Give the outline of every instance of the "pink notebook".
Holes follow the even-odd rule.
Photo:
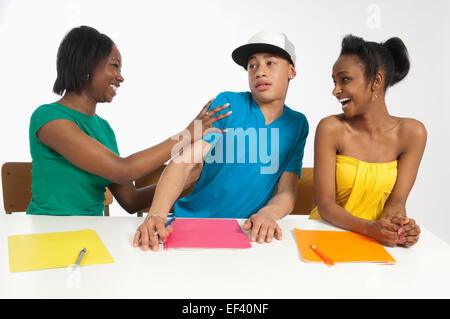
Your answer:
[[[226,248],[239,249],[250,248],[252,247],[247,237],[236,220],[232,219],[213,219],[191,218],[177,218],[172,224],[173,230],[164,245],[165,248]]]

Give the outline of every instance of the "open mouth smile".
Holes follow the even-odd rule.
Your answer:
[[[109,86],[113,89],[116,94],[117,92],[117,91],[119,87],[120,86],[113,85],[115,84],[110,84]]]
[[[343,109],[347,107],[348,103],[352,100],[349,98],[344,98],[337,100],[340,101],[338,102],[342,104]]]

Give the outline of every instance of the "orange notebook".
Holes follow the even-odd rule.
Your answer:
[[[303,260],[307,262],[325,262],[309,246],[314,245],[325,255],[335,262],[374,262],[394,264],[396,262],[383,246],[374,239],[349,231],[321,231],[303,230],[294,228],[294,232],[298,248]]]

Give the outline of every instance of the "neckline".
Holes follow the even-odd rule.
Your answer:
[[[269,127],[271,126],[278,121],[282,121],[280,120],[285,117],[287,105],[283,104],[283,110],[281,115],[270,123],[268,124],[266,124],[266,119],[264,115],[259,106],[251,94],[250,93],[252,104],[252,106],[258,111],[256,111],[262,119],[263,123],[263,124],[265,127]]]
[[[357,159],[353,157],[339,154],[337,154],[336,157],[342,157],[352,159],[357,161],[360,162],[368,164],[390,164],[397,163],[398,161],[398,160],[387,162],[369,162]]]
[[[88,119],[95,119],[97,116],[97,114],[96,114],[92,116],[79,111],[68,107],[58,102],[54,102],[53,104],[56,104],[58,106],[63,107],[63,108],[68,110],[72,112]]]

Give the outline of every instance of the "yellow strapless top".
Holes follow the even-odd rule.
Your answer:
[[[378,219],[382,216],[385,203],[389,196],[394,186],[397,176],[397,161],[382,163],[370,163],[358,160],[354,158],[342,155],[336,155],[336,203],[356,217],[372,220]],[[310,213],[310,219],[321,219],[316,206]]]

